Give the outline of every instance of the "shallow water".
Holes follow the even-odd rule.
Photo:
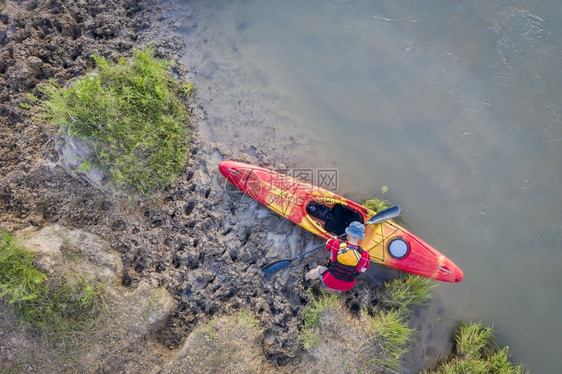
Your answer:
[[[189,38],[199,41],[186,63],[198,68],[192,75],[209,116],[239,128],[246,121],[274,124],[278,133],[293,134],[307,149],[298,148],[296,168],[335,168],[338,172],[338,192],[357,201],[378,194],[384,184],[391,189],[383,197],[401,205],[407,227],[455,261],[465,271],[465,280],[458,285],[438,284],[437,293],[445,308],[445,319],[494,322],[500,345],[508,345],[515,361],[525,362],[536,373],[557,372],[562,365],[562,322],[560,318],[562,277],[558,271],[562,265],[562,89],[559,80],[562,75],[562,6],[556,1],[358,1],[249,0],[243,1],[185,1],[194,11],[182,20],[181,31]],[[274,141],[265,145],[246,132],[223,138],[226,143],[244,142],[249,149],[264,149],[280,158]]]

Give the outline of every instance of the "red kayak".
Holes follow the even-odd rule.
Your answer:
[[[265,206],[296,224],[325,239],[344,233],[348,225],[353,221],[366,222],[377,213],[365,207],[327,190],[298,180],[286,175],[263,168],[244,163],[232,161],[224,161],[219,164],[219,171],[239,189]],[[396,269],[441,281],[457,283],[463,279],[463,272],[458,266],[434,248],[393,221],[389,220],[378,224],[365,226],[365,238],[360,241],[360,246],[370,253],[371,261],[383,264]]]

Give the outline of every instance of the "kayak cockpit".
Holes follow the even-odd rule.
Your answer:
[[[338,202],[327,204],[312,200],[306,205],[306,210],[311,219],[316,222],[316,224],[332,235],[338,236],[346,232],[345,230],[351,222],[356,221],[363,223],[365,222],[363,215],[351,208]]]

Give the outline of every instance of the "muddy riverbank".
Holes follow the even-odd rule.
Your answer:
[[[185,40],[175,32],[179,25],[173,14],[192,17],[194,28],[202,27],[187,7],[181,9],[162,1],[58,1],[0,2],[0,148],[0,229],[14,232],[31,227],[41,228],[54,225],[83,230],[103,238],[119,253],[123,266],[121,284],[130,291],[147,282],[157,287],[165,287],[175,300],[175,308],[161,327],[151,335],[151,342],[167,349],[177,349],[196,326],[214,316],[232,314],[248,308],[255,312],[264,333],[261,348],[269,363],[282,366],[298,363],[300,348],[298,338],[301,308],[310,298],[309,285],[302,281],[303,269],[301,265],[272,279],[264,279],[259,268],[272,260],[289,256],[318,243],[314,237],[253,202],[241,202],[217,172],[219,160],[231,158],[274,168],[293,167],[298,162],[294,150],[302,146],[294,137],[277,134],[273,121],[259,121],[267,115],[267,109],[253,108],[247,99],[238,109],[241,117],[235,126],[219,116],[209,116],[207,109],[213,102],[209,100],[202,104],[195,99],[190,105],[192,134],[191,157],[178,182],[150,199],[126,199],[96,189],[77,173],[69,173],[56,149],[57,129],[33,119],[30,112],[21,107],[28,93],[38,94],[37,87],[43,81],[52,78],[63,84],[70,79],[85,74],[92,65],[92,57],[96,52],[109,58],[129,54],[134,49],[153,44],[159,56],[179,62],[186,48]],[[360,282],[356,290],[344,296],[348,305],[355,310],[377,302],[376,286],[394,275],[378,268]],[[114,371],[124,367],[120,359],[127,354],[143,357],[143,347],[120,346],[111,357],[99,363],[99,370]],[[451,345],[447,342],[426,341],[411,360],[417,365],[447,352]],[[205,74],[206,67],[177,65],[175,69],[179,76]],[[193,39],[193,50],[204,61],[204,41]],[[420,317],[418,325],[422,341],[432,324]],[[439,335],[448,329],[441,327]]]

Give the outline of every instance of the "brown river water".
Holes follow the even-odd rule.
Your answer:
[[[237,132],[210,134],[215,141],[234,146],[233,159],[238,151],[264,150],[293,168],[310,170],[317,179],[319,170],[337,170],[337,192],[356,201],[379,195],[383,184],[390,188],[384,197],[402,207],[405,226],[455,261],[465,272],[462,284],[438,284],[435,301],[443,305],[445,321],[470,320],[495,324],[499,345],[509,345],[513,360],[524,363],[535,373],[555,373],[562,367],[561,273],[562,261],[562,91],[562,5],[557,1],[396,1],[291,0],[175,1],[185,6],[186,14],[181,15],[179,28],[187,40],[186,63],[208,116]],[[274,127],[268,142],[243,131],[244,123],[264,123]],[[294,141],[294,152],[281,153],[278,141]]]

